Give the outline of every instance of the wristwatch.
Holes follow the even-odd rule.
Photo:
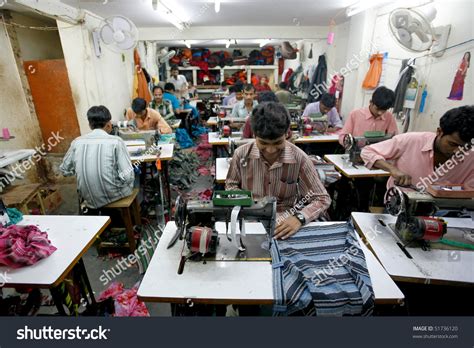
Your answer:
[[[294,215],[297,219],[298,219],[302,226],[305,225],[306,221],[305,216],[300,212],[299,212]]]

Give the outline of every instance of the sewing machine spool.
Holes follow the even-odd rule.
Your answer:
[[[311,135],[313,131],[313,126],[310,124],[305,124],[304,127],[303,135],[306,136],[311,136]]]
[[[222,128],[222,137],[230,137],[232,133],[232,131],[230,127],[231,126],[225,125]]]
[[[218,235],[216,231],[209,227],[204,227],[194,226],[189,228],[186,234],[186,242],[189,249],[193,253],[198,253],[202,255],[209,254],[207,253],[215,254],[219,243]]]

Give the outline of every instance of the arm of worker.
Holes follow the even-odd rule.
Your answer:
[[[174,115],[173,109],[171,103],[170,103],[165,107],[167,112],[165,116],[164,117],[165,120],[169,120],[175,118],[175,113]]]
[[[157,129],[159,130],[161,134],[169,134],[173,133],[171,128],[165,120],[161,117],[160,113],[154,110],[149,110],[152,114],[153,123],[152,127],[153,129]]]
[[[241,176],[240,158],[239,153],[235,152],[230,164],[225,183],[225,190],[241,190],[242,177]]]
[[[330,207],[331,199],[320,179],[312,162],[309,158],[306,157],[300,169],[299,180],[299,195],[298,199],[300,199],[295,208],[304,215],[307,224],[308,223],[316,219]],[[300,221],[294,216],[278,221],[277,224],[274,237],[277,239],[287,239],[298,231],[301,227]]]
[[[399,134],[397,123],[395,117],[389,112],[390,122],[387,129],[387,134],[395,135]]]
[[[388,162],[396,159],[403,155],[404,149],[406,145],[401,144],[398,137],[391,138],[392,139],[364,147],[361,152],[361,157],[368,169],[375,168],[384,170],[389,172],[394,179],[396,185],[403,186],[410,186],[412,182],[412,179],[410,175],[401,171],[395,166]]]
[[[344,138],[346,134],[353,134],[354,128],[354,115],[352,111],[349,115],[349,116],[345,122],[342,130],[340,135],[339,136],[339,142],[343,147]]]
[[[136,115],[131,108],[128,108],[126,112],[125,117],[127,120],[131,120],[135,119]]]
[[[302,117],[308,117],[310,115],[311,111],[310,108],[311,110],[310,105],[312,104],[308,104],[308,106],[307,104],[303,112]]]
[[[73,141],[68,151],[64,157],[62,162],[60,166],[59,167],[60,172],[65,176],[71,176],[75,175],[75,164],[74,160],[75,148],[75,142]]]
[[[231,113],[231,117],[234,118],[238,118],[239,116],[238,111],[238,107],[239,103],[237,101],[237,103],[233,105],[233,108]]]
[[[328,115],[329,126],[327,130],[327,132],[334,132],[342,128],[343,128],[343,123],[339,114],[336,108],[332,108],[329,112]]]
[[[135,178],[134,171],[131,161],[130,156],[125,143],[121,138],[118,144],[115,149],[115,155],[117,166],[117,171],[119,180],[124,184],[122,185],[128,186],[133,184]]]

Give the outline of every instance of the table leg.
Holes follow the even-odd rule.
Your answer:
[[[90,299],[93,306],[97,305],[93,291],[89,280],[88,277],[84,263],[82,257],[78,262],[76,266],[77,267],[83,281],[89,294]]]
[[[67,316],[63,303],[61,294],[58,288],[59,287],[55,287],[50,289],[51,294],[53,298],[55,304],[58,310],[59,315],[63,316]]]
[[[123,208],[122,211],[122,216],[126,230],[130,251],[130,252],[134,252],[136,248],[135,238],[134,237],[132,220],[130,210],[130,208]]]
[[[171,198],[171,188],[169,172],[169,163],[168,161],[164,161],[163,166],[163,172],[165,181],[165,185],[167,189],[168,210],[168,215],[170,221],[172,205]]]

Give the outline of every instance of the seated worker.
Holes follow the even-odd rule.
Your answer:
[[[413,186],[422,191],[426,185],[436,182],[451,184],[464,184],[474,189],[474,156],[470,155],[474,141],[474,106],[464,106],[449,110],[441,117],[439,126],[436,133],[428,132],[415,132],[396,135],[391,139],[362,148],[361,156],[368,168],[378,168],[390,172],[391,176],[387,184],[387,188],[397,185],[402,186]]]
[[[179,74],[179,69],[177,65],[173,65],[170,69],[170,76],[167,80],[166,82],[168,83],[172,83],[174,85],[177,97],[180,99],[180,98],[187,97],[188,89],[188,84],[185,76]]]
[[[256,92],[258,93],[266,91],[272,91],[270,86],[268,84],[268,79],[265,75],[261,77],[259,82],[255,87]]]
[[[95,106],[88,109],[87,116],[92,132],[77,138],[73,141],[59,168],[64,176],[76,175],[79,194],[88,208],[97,209],[128,196],[132,193],[134,180],[134,172],[129,154],[123,139],[108,134],[112,131],[111,114],[105,106]]]
[[[228,90],[229,94],[222,99],[222,106],[227,106],[230,100],[235,97],[236,93],[235,92],[235,86],[230,86]]]
[[[228,86],[226,81],[222,81],[220,85],[220,89],[219,87],[218,92],[224,93],[224,95],[229,95],[229,88],[226,86]]]
[[[258,103],[255,99],[256,96],[255,91],[255,87],[250,84],[246,84],[243,89],[243,100],[242,100],[234,105],[231,115],[231,117],[244,119],[251,114],[254,107],[258,105]]]
[[[288,85],[286,82],[282,81],[279,85],[279,90],[275,93],[279,101],[284,104],[288,104],[291,103],[293,96],[288,90]]]
[[[154,98],[150,104],[150,108],[160,113],[165,121],[176,120],[173,110],[173,108],[170,101],[163,98],[164,91],[162,87],[158,86],[153,86],[153,94]]]
[[[161,134],[171,134],[172,130],[166,121],[161,117],[160,113],[150,108],[147,108],[147,104],[145,100],[141,98],[135,98],[132,102],[132,107],[127,110],[126,115],[127,120],[135,120],[137,124],[138,130],[159,130]]]
[[[256,200],[268,196],[276,197],[279,216],[274,234],[275,238],[285,239],[296,233],[301,226],[314,220],[324,213],[330,204],[331,200],[319,178],[315,168],[310,159],[301,149],[285,140],[290,126],[290,119],[287,109],[280,103],[266,102],[257,106],[254,110],[251,117],[252,130],[256,137],[255,141],[237,148],[231,162],[226,181],[226,190],[250,190]],[[292,215],[290,214],[296,206],[300,210]],[[301,203],[304,196],[306,203],[306,207]]]
[[[175,86],[171,83],[166,83],[164,89],[165,93],[163,94],[163,98],[164,100],[168,100],[171,104],[173,108],[175,115],[183,111],[180,101],[176,95],[175,94]]]
[[[279,102],[277,97],[275,93],[271,91],[267,91],[259,93],[257,98],[259,104],[266,102],[274,102],[278,103]],[[251,118],[250,116],[246,118],[245,124],[243,128],[243,131],[242,138],[254,138],[254,135],[251,126]],[[291,138],[292,134],[291,130],[289,130],[287,139]]]
[[[243,85],[239,80],[233,87],[234,95],[227,100],[227,104],[223,104],[223,105],[232,106],[243,100],[244,96],[243,95]]]
[[[320,101],[308,104],[304,110],[303,117],[308,117],[313,114],[319,114],[323,115],[327,114],[328,120],[328,125],[327,132],[334,132],[342,128],[343,124],[340,116],[335,107],[336,101],[335,96],[327,93],[326,93],[321,96]]]
[[[366,131],[382,131],[388,134],[394,135],[398,134],[398,130],[396,121],[391,112],[386,111],[394,106],[395,96],[394,91],[382,86],[376,89],[373,94],[368,107],[354,110],[350,113],[346,121],[339,137],[339,142],[342,146],[345,134],[351,134],[355,137],[362,137]]]

